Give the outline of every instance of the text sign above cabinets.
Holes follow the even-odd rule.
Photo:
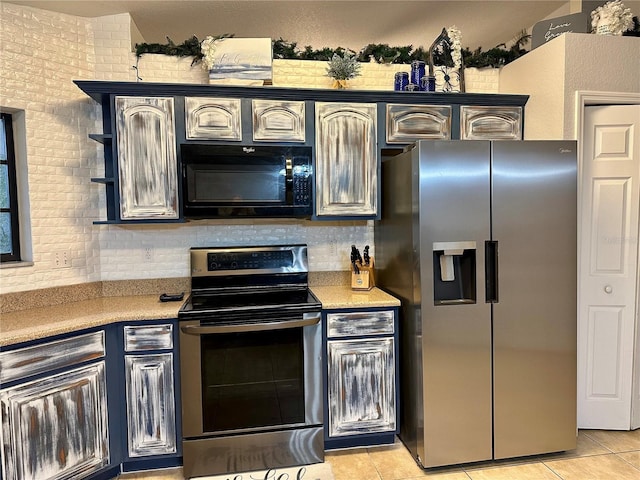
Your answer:
[[[181,175],[180,154],[181,146],[189,143],[259,145],[269,144],[304,145],[313,148],[314,194],[314,220],[379,219],[380,166],[382,154],[397,151],[419,139],[522,139],[526,95],[469,94],[463,93],[299,89],[131,82],[75,81],[78,86],[102,106],[103,134],[90,134],[91,138],[104,144],[105,176],[91,180],[104,185],[108,219],[96,223],[184,222],[182,194],[177,177]]]

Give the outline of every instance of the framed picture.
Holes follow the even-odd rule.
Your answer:
[[[270,38],[226,38],[219,41],[216,47],[214,67],[209,71],[209,78],[213,80],[221,79],[266,80],[272,80],[272,43]]]

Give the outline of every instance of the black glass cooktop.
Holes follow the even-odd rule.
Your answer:
[[[267,313],[271,315],[278,311],[292,311],[301,312],[320,309],[321,305],[315,296],[307,289],[294,290],[249,291],[243,292],[207,294],[203,293],[193,294],[187,300],[179,311],[179,317],[190,317],[194,315],[202,316],[208,314],[214,315],[219,313],[234,314],[242,314],[250,311],[254,314]]]

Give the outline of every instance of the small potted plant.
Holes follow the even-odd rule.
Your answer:
[[[347,80],[354,78],[360,74],[361,65],[356,59],[355,53],[345,50],[342,57],[338,53],[334,53],[331,59],[328,63],[327,76],[334,79],[333,88],[342,89],[346,88],[347,84]]]

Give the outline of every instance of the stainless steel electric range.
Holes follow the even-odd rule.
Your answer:
[[[191,248],[191,294],[179,311],[184,475],[190,477],[240,472],[317,463],[324,460],[322,392],[321,304],[308,288],[307,245],[250,247]]]

